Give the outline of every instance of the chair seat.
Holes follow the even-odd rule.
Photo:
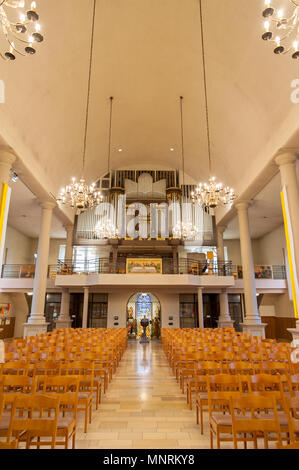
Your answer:
[[[3,431],[8,430],[10,421],[10,415],[2,415],[2,417],[0,423],[0,431]]]
[[[288,419],[286,414],[282,411],[278,411],[278,417],[280,426],[288,426]],[[257,413],[256,417],[262,419],[274,419],[274,417],[273,412],[265,413],[266,412],[262,412],[258,414]]]
[[[67,416],[63,417],[59,417],[57,423],[57,429],[65,429],[70,427],[75,421],[73,416]]]
[[[78,399],[81,400],[85,400],[91,397],[91,394],[88,392],[79,392],[78,395]]]
[[[199,403],[202,399],[203,400],[208,401],[208,393],[204,392],[202,393],[201,393],[197,396],[196,401],[197,402]]]
[[[224,412],[214,412],[216,413],[212,413],[211,418],[215,423],[218,426],[224,426],[231,427],[232,425],[232,420],[231,415],[227,413],[225,414],[222,413]]]

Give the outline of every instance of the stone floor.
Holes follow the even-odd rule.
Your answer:
[[[190,411],[187,406],[186,400],[170,370],[159,341],[153,341],[147,345],[141,345],[135,341],[131,341],[116,373],[99,407],[98,411],[94,411],[92,422],[88,427],[88,433],[83,433],[83,413],[79,412],[79,420],[76,444],[76,448],[135,449],[181,449],[210,448],[209,437],[206,424],[205,434],[201,436],[199,428],[195,422],[195,411]]]

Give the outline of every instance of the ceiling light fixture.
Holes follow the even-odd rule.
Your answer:
[[[274,52],[276,55],[291,53],[293,59],[299,59],[299,0],[284,0],[285,8],[273,8],[271,0],[265,0],[265,8],[263,12],[264,24],[264,33],[261,35],[263,40],[275,43]],[[288,14],[285,12],[289,6]]]
[[[82,169],[81,177],[78,182],[76,178],[72,178],[71,184],[62,189],[56,201],[60,204],[68,205],[76,209],[78,213],[96,206],[103,200],[103,196],[96,186],[96,182],[90,185],[86,183],[84,173],[85,175],[86,148],[89,113],[90,99],[91,83],[92,65],[93,55],[94,37],[96,10],[96,0],[93,1],[93,13],[91,33],[91,40],[90,53],[89,68],[88,85],[87,96],[86,111],[83,148]]]
[[[212,176],[211,147],[209,120],[208,99],[206,69],[205,51],[204,36],[203,21],[202,0],[199,0],[200,19],[201,29],[202,60],[203,64],[204,91],[205,99],[206,123],[207,131],[208,153],[209,181],[208,183],[199,183],[195,190],[191,194],[193,202],[207,208],[207,210],[214,209],[220,206],[224,206],[232,203],[236,197],[234,190],[229,187],[217,182],[216,178]]]
[[[10,172],[10,181],[14,183],[18,180],[18,176],[16,172],[15,171],[11,169]]]
[[[28,55],[34,55],[36,52],[35,43],[41,43],[44,39],[41,33],[41,26],[39,22],[39,16],[37,12],[37,8],[36,1],[32,1],[30,5],[26,0],[0,0],[0,21],[3,35],[10,46],[4,53],[0,53],[1,57],[5,60],[16,60],[16,53],[23,56]]]

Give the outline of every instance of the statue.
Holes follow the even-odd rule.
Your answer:
[[[146,334],[146,330],[149,324],[149,320],[144,316],[141,321],[140,323],[143,328],[143,331],[142,336],[140,342],[141,343],[148,343],[149,341]]]

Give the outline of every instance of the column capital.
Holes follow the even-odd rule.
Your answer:
[[[250,206],[253,202],[252,200],[240,200],[235,203],[234,206],[237,210],[238,211],[246,211]]]
[[[68,233],[72,232],[74,229],[74,225],[72,224],[66,224],[68,225],[63,225],[63,227],[66,231]]]
[[[278,153],[274,160],[275,160],[275,162],[279,167],[290,164],[294,164],[296,162],[298,153],[298,149],[289,149],[285,148],[287,149],[281,149]]]
[[[56,202],[47,200],[48,199],[38,199],[37,201],[42,208],[43,209],[53,209],[57,206]]]
[[[225,233],[224,232],[227,228],[227,226],[221,225],[217,225],[217,232],[221,234]]]
[[[0,164],[5,164],[11,167],[14,162],[15,162],[17,157],[14,151],[11,147],[1,145],[0,148]]]

